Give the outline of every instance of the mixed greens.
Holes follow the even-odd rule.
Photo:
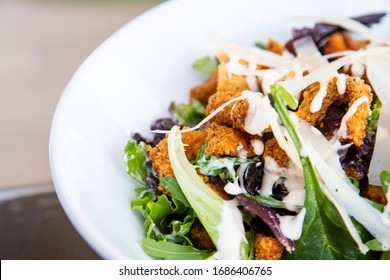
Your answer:
[[[145,253],[155,258],[170,259],[259,259],[259,235],[273,238],[274,248],[281,248],[277,258],[288,259],[390,259],[390,232],[389,201],[381,203],[363,196],[363,190],[369,186],[368,171],[383,108],[383,100],[377,92],[370,105],[370,114],[366,121],[362,144],[343,142],[343,136],[338,140],[326,138],[322,130],[336,119],[328,115],[329,123],[324,122],[316,128],[297,117],[296,113],[302,102],[287,79],[285,85],[281,79],[269,84],[269,89],[263,84],[262,92],[245,90],[223,102],[212,112],[208,111],[208,104],[192,97],[188,104],[171,104],[169,110],[171,118],[157,120],[151,128],[157,133],[154,139],[147,139],[136,133],[128,142],[124,150],[127,174],[139,184],[138,196],[131,201],[131,209],[137,211],[144,217],[144,238],[141,243]],[[304,190],[303,203],[283,199],[295,188],[287,189],[285,172],[292,172],[287,168],[278,168],[279,174],[272,184],[272,195],[266,194],[260,189],[272,165],[263,158],[263,150],[249,157],[240,142],[237,148],[240,152],[239,156],[226,155],[215,155],[208,153],[209,138],[203,139],[193,160],[189,160],[182,137],[185,133],[199,129],[232,104],[230,115],[245,102],[249,103],[246,115],[252,114],[251,118],[259,123],[266,122],[266,127],[247,140],[259,149],[259,139],[264,143],[273,137],[289,159],[289,164],[294,166],[294,175],[302,177],[302,187],[296,191]],[[292,48],[295,40],[312,37],[317,51],[324,46],[329,36],[346,28],[343,21],[342,27],[327,23],[318,23],[311,29],[295,30],[293,39],[286,43],[286,49]],[[163,142],[167,150],[167,158],[173,173],[166,175],[157,174],[148,151]],[[219,66],[212,58],[204,57],[194,62],[193,69],[212,76]],[[390,171],[385,169],[380,174],[382,198],[389,199]],[[379,21],[385,14],[376,14],[352,19],[368,26]],[[328,114],[340,111],[336,127],[342,127],[342,117],[348,115],[348,110],[340,107],[328,109]],[[358,163],[364,167],[364,176],[348,176],[344,170],[351,167],[355,172]],[[389,56],[390,50],[386,44],[379,52]],[[313,70],[314,74],[323,72],[326,66]],[[249,73],[243,74],[241,65],[236,72],[249,77]],[[237,123],[222,130],[236,129]],[[265,43],[260,45],[267,52]],[[203,240],[211,245],[203,246]]]

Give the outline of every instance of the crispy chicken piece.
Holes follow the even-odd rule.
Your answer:
[[[322,52],[325,54],[333,53],[348,50],[358,50],[364,48],[368,45],[369,41],[365,40],[357,40],[352,37],[352,36],[345,32],[337,32],[329,36],[328,40],[322,49]]]
[[[169,160],[168,149],[167,137],[162,140],[154,147],[148,150],[151,161],[156,174],[159,179],[166,176],[170,176],[174,177],[174,173]],[[195,159],[198,152],[201,146],[205,143],[206,137],[206,131],[202,130],[196,130],[198,131],[193,131],[182,133],[182,140],[185,145],[185,152],[187,157],[190,161]],[[165,191],[162,185],[158,186],[161,191],[165,192]]]
[[[345,103],[350,108],[357,99],[363,96],[367,96],[368,102],[363,103],[358,107],[356,112],[347,121],[347,127],[348,135],[346,139],[340,139],[343,141],[348,142],[352,142],[359,147],[363,142],[365,135],[365,128],[367,124],[367,120],[370,114],[370,106],[372,99],[371,87],[368,85],[361,79],[357,77],[347,76],[345,93],[341,95],[338,93],[337,82],[337,77],[332,78],[327,87],[327,93],[322,103],[322,107],[319,111],[312,113],[310,109],[310,105],[320,89],[320,86],[318,82],[315,83],[306,88],[302,93],[303,99],[298,109],[297,114],[299,117],[305,120],[310,124],[314,126],[323,120],[330,105],[332,104]]]
[[[297,115],[313,126],[323,120],[326,114],[328,107],[336,100],[340,98],[340,96],[337,90],[337,78],[333,78],[329,83],[326,96],[323,101],[321,109],[319,111],[312,113],[310,109],[311,104],[314,98],[320,89],[320,84],[317,82],[307,87],[302,93],[303,99],[301,103],[298,108]]]
[[[216,68],[212,73],[208,79],[204,83],[197,86],[191,89],[190,94],[190,99],[194,98],[198,100],[204,104],[207,104],[208,102],[209,97],[217,91],[217,85],[218,69]]]
[[[162,140],[154,147],[149,149],[149,156],[152,162],[152,164],[158,178],[160,179],[166,176],[170,176],[175,177],[171,164],[169,160],[167,137]],[[185,146],[185,152],[188,159],[190,161],[194,160],[200,148],[206,141],[207,132],[203,130],[199,130],[197,131],[193,131],[182,133],[182,140]],[[223,188],[219,188],[215,183],[211,182],[209,176],[199,175],[208,187],[214,191],[217,195],[226,200],[234,198],[225,192]],[[164,193],[169,194],[161,184],[157,188]]]
[[[375,202],[380,204],[385,205],[387,204],[387,199],[382,187],[373,185],[368,185],[364,190],[363,188],[362,195],[365,197]]]
[[[205,111],[206,115],[209,115],[222,105],[227,102],[233,98],[240,96],[241,92],[248,89],[248,86],[245,77],[233,74],[230,77],[225,63],[221,63],[218,68],[218,79],[217,92],[210,97]],[[231,104],[224,109],[215,116],[213,120],[218,123],[231,126],[232,122],[230,117],[232,108],[233,108],[234,104]]]
[[[248,85],[244,76],[233,74],[230,75],[226,67],[226,63],[222,63],[218,65],[217,92],[225,92],[240,93],[244,90],[245,90],[249,89]]]
[[[240,96],[241,92],[230,92],[218,91],[218,92],[214,94],[209,98],[209,102],[207,106],[206,107],[205,113],[206,115],[210,115],[212,113],[221,106],[230,100],[236,97]],[[222,125],[232,126],[233,122],[232,123],[231,117],[232,113],[231,112],[234,105],[235,104],[231,104],[225,108],[217,114],[216,114],[212,120],[214,122],[216,122]]]
[[[159,142],[155,147],[150,147],[148,150],[150,159],[151,159],[154,171],[155,171],[158,178],[162,178],[168,176],[174,176],[174,174],[172,168],[170,164],[168,152],[168,147],[167,138],[165,138]]]
[[[265,143],[263,158],[265,160],[266,157],[272,157],[278,164],[281,167],[287,168],[290,164],[290,159],[289,157],[286,153],[279,145],[276,139],[277,138],[272,138]]]
[[[277,54],[282,55],[285,49],[285,46],[278,41],[272,38],[269,38],[267,42],[267,50],[268,50]]]
[[[274,237],[265,235],[264,234],[256,233],[255,238],[254,244],[255,248],[255,259],[260,260],[280,260],[284,249],[283,245]]]
[[[191,228],[190,234],[191,236],[191,240],[193,241],[194,247],[195,247],[202,250],[216,250],[216,248],[207,232],[199,220],[195,220]]]
[[[210,127],[207,131],[207,136],[206,140],[208,144],[206,150],[205,149],[206,154],[213,155],[218,157],[227,156],[237,157],[238,156],[250,158],[255,156],[251,143],[253,137],[244,132],[226,126],[220,125],[216,123],[212,123]]]

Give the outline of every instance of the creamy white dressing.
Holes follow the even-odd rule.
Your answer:
[[[239,157],[243,158],[247,158],[248,152],[245,148],[243,144],[240,141],[239,144],[237,146],[236,151]]]
[[[339,74],[337,80],[336,84],[338,93],[339,95],[343,95],[344,94],[346,90],[346,86],[347,78],[345,74]]]
[[[237,183],[233,183],[229,181],[228,182],[224,188],[225,192],[232,195],[237,195],[243,193],[241,188]]]
[[[270,122],[269,120],[269,116],[266,115],[262,109],[269,103],[269,99],[265,96],[260,93],[255,93],[248,91],[243,91],[241,95],[245,98],[249,105],[246,117],[245,118],[245,122],[244,127],[245,131],[253,135],[262,135],[262,131],[268,127]]]
[[[338,138],[341,138],[346,139],[348,136],[348,128],[347,123],[350,118],[356,113],[359,106],[364,103],[367,103],[367,106],[369,106],[369,101],[367,97],[368,96],[361,96],[351,105],[347,112],[343,117],[339,128],[337,134]]]
[[[262,155],[264,151],[264,143],[259,139],[252,139],[250,142],[253,149],[253,152],[257,155]]]
[[[319,82],[320,87],[319,90],[316,95],[313,99],[310,105],[310,109],[311,113],[315,113],[319,111],[321,109],[323,102],[323,101],[327,94],[327,90],[329,82],[330,81],[332,77],[328,77],[325,79],[321,79]]]
[[[304,185],[304,180],[302,170],[301,170],[291,162],[290,163],[289,167],[285,168],[279,166],[275,159],[267,155],[264,160],[264,172],[262,181],[262,185],[259,192],[260,196],[269,196],[273,195],[273,187],[276,182],[280,177],[284,177],[285,181],[284,183],[287,190],[289,192],[282,200],[285,204],[287,209],[295,211],[298,208],[302,207],[304,203],[305,198]]]
[[[245,236],[245,232],[242,215],[240,211],[237,207],[238,203],[235,199],[231,200],[224,200],[221,212],[221,219],[217,226],[218,233],[218,241],[216,245],[218,250],[215,256],[217,259],[224,260],[238,260],[244,258],[241,254],[240,248],[242,243],[248,243],[248,242]]]
[[[280,223],[280,227],[284,235],[289,238],[293,240],[298,240],[300,237],[302,233],[302,227],[304,219],[306,212],[306,208],[302,208],[302,209],[297,215],[293,216],[292,215],[278,216]]]

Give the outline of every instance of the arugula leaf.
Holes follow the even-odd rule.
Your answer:
[[[167,191],[171,193],[172,197],[173,197],[181,202],[187,207],[191,207],[189,203],[181,189],[177,181],[174,177],[168,176],[161,178],[161,180],[160,180],[162,184]]]
[[[203,57],[196,60],[192,66],[193,69],[201,73],[209,75],[212,73],[217,66],[216,62],[209,56],[205,56],[207,57]]]
[[[218,157],[206,154],[205,151],[208,143],[202,145],[197,154],[196,158],[193,163],[196,166],[199,173],[204,175],[211,176],[216,176],[224,172],[229,181],[234,182],[237,177],[235,169],[235,166],[242,164],[253,162],[257,161],[257,158],[250,159],[246,158],[234,157]]]
[[[178,125],[193,125],[199,123],[205,116],[205,105],[203,104],[198,100],[194,98],[192,98],[189,104],[185,103],[181,103],[177,104],[173,102],[169,107],[169,111],[172,115],[175,121]]]
[[[142,245],[144,250],[147,254],[155,257],[162,258],[168,260],[201,260],[206,259],[211,257],[213,253],[204,250],[200,250],[190,246],[186,246],[166,241],[156,241],[150,238],[146,238],[142,240]]]
[[[277,85],[272,85],[270,98],[273,106],[277,112],[283,124],[287,130],[299,154],[303,170],[306,193],[306,197],[304,206],[306,210],[301,236],[296,242],[296,251],[291,254],[286,252],[283,257],[287,259],[361,259],[372,258],[371,254],[362,254],[358,249],[355,242],[346,227],[334,222],[342,220],[338,212],[322,191],[321,187],[313,166],[309,157],[301,153],[302,151],[302,144],[298,134],[289,116],[283,101],[282,87]],[[327,210],[324,209],[326,204]]]
[[[144,186],[148,185],[147,184],[146,179],[147,174],[146,159],[146,154],[148,145],[143,142],[138,143],[132,139],[127,142],[127,143],[124,149],[124,160],[127,166],[126,171],[128,175],[136,181]]]

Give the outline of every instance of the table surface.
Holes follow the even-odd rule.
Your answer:
[[[60,204],[56,194],[54,190],[43,193],[25,196],[0,202],[0,259],[5,260],[96,260],[101,259],[80,236],[69,221]]]

